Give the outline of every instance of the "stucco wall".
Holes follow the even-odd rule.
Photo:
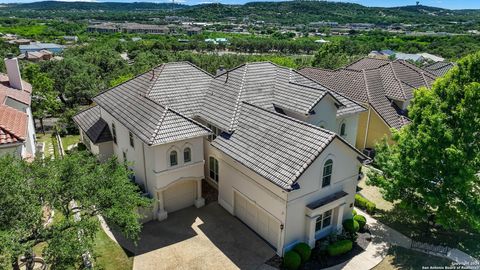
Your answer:
[[[345,135],[343,136],[342,137],[353,146],[355,146],[357,136],[359,120],[359,114],[353,114],[345,117],[337,118],[336,120],[336,124],[337,130],[335,130],[336,133],[340,135],[341,133],[341,125],[345,123]]]
[[[391,133],[390,129],[384,121],[373,109],[369,108],[369,111],[364,112],[360,115],[357,135],[356,144],[357,149],[374,148],[377,142],[381,140],[385,135],[389,138],[389,143],[392,143],[391,139]],[[368,125],[368,116],[370,110],[370,122]],[[365,136],[368,138],[365,141]]]
[[[6,147],[4,146],[0,147],[0,157],[4,155],[5,155],[9,154],[19,158],[21,158],[22,150],[24,148],[23,144],[16,144]]]
[[[337,109],[334,99],[328,95],[319,101],[313,109],[315,113],[308,116],[305,121],[312,124],[320,127],[322,126],[330,131],[337,132],[338,128],[337,129],[336,117]]]
[[[323,152],[298,180],[301,189],[291,191],[288,195],[287,216],[285,230],[285,249],[290,248],[294,243],[307,241],[306,205],[342,190],[350,194],[345,198],[346,204],[343,213],[343,219],[350,218],[353,203],[357,185],[358,169],[360,164],[356,158],[359,154],[339,140],[339,139],[335,139]],[[331,182],[330,186],[322,188],[321,186],[324,162],[329,159],[333,159],[333,168]],[[336,220],[335,214],[332,220]]]

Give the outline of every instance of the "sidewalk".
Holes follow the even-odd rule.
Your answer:
[[[371,269],[380,263],[387,254],[388,250],[391,245],[395,245],[410,249],[412,240],[393,229],[379,222],[366,213],[356,208],[357,213],[366,217],[367,219],[367,225],[372,235],[372,240],[364,252],[353,258],[349,261],[326,269],[327,270],[366,270]],[[480,262],[467,254],[457,249],[452,249],[448,256],[443,256],[457,263],[471,267],[465,269],[480,269]]]

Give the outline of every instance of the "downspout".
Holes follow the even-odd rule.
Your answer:
[[[366,147],[366,144],[368,136],[368,133],[370,122],[371,106],[369,105],[368,115],[367,119],[367,123],[365,132],[364,145],[363,149],[367,148]]]
[[[146,144],[142,143],[142,149],[144,170],[145,184],[147,190],[145,190],[149,193],[150,193],[149,191],[148,180],[146,166],[145,151],[144,149],[145,145]]]

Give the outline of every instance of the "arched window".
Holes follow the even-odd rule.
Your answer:
[[[184,149],[183,153],[184,163],[190,162],[191,160],[191,149],[188,147]]]
[[[346,134],[346,125],[347,124],[343,123],[342,122],[340,130],[340,134],[341,136],[345,136]]]
[[[330,186],[332,173],[333,165],[333,161],[330,159],[328,159],[325,163],[323,168],[322,187]]]
[[[169,156],[170,158],[170,166],[176,166],[178,164],[177,151],[173,150],[174,151],[171,151]]]
[[[209,157],[209,177],[216,182],[220,181],[219,180],[219,175],[218,160],[217,160],[213,157]]]

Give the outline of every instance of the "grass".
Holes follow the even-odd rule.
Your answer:
[[[44,153],[45,157],[47,158],[51,156],[51,152],[50,154],[49,149],[52,145],[52,140],[51,138],[52,134],[48,133],[44,135],[42,134],[37,134],[37,140],[38,142],[42,142],[45,144]]]
[[[374,216],[381,222],[405,235],[417,241],[438,245],[443,245],[461,250],[474,257],[480,258],[480,233],[473,232],[473,230],[466,228],[456,231],[440,229],[435,229],[424,221],[416,217],[411,217],[411,215],[404,210],[398,207],[398,205],[387,202],[383,199],[379,189],[375,187],[367,186],[362,187],[362,183],[365,179],[358,185],[361,189],[360,193],[369,200],[375,203],[380,210]]]
[[[111,240],[105,232],[101,228],[98,232],[95,240],[93,253],[95,257],[95,261],[94,265],[95,269],[114,270],[131,270],[133,266],[133,257],[129,257],[122,248],[118,244]]]
[[[54,150],[53,152],[55,159],[60,158],[60,155],[58,147],[58,142],[56,136],[51,136],[52,146],[53,144],[53,150]]]
[[[66,136],[61,138],[64,150],[67,151],[69,146],[73,145],[79,142],[80,140],[80,135],[68,135]]]
[[[28,25],[8,26],[0,26],[0,32],[5,33],[12,33],[17,34],[23,36],[31,37],[40,35],[44,33],[48,26],[44,25],[36,24],[38,25]]]
[[[382,260],[383,261],[371,270],[405,270],[422,269],[423,267],[427,267],[427,269],[436,269],[438,268],[429,268],[435,266],[442,267],[437,269],[443,269],[446,266],[450,266],[452,262],[447,259],[435,256],[429,255],[419,252],[400,247],[392,247],[389,251],[387,256]]]

